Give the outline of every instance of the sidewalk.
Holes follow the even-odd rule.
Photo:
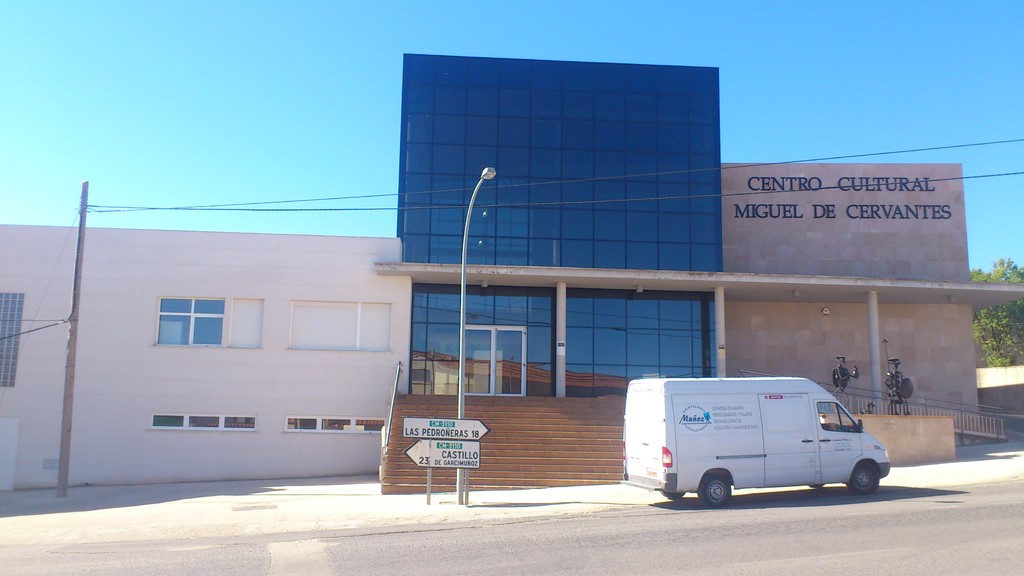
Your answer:
[[[66,498],[56,498],[54,489],[0,492],[0,533],[5,534],[2,546],[42,543],[90,543],[161,538],[198,538],[280,533],[290,533],[402,525],[431,525],[485,519],[496,521],[530,517],[575,514],[627,507],[646,507],[666,501],[660,494],[624,485],[470,492],[470,506],[459,506],[453,493],[434,494],[428,506],[425,494],[382,496],[375,476],[315,479],[73,487]],[[896,468],[882,482],[881,495],[887,487],[929,488],[936,489],[1024,479],[1024,441],[959,448],[956,462]]]

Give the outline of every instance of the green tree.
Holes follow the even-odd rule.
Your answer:
[[[981,346],[985,361],[989,367],[1000,367],[1024,364],[1024,300],[1018,300],[979,311],[974,318],[974,339]],[[972,281],[981,282],[1005,282],[1024,283],[1024,269],[1015,264],[1012,259],[1001,259],[994,263],[992,270],[987,272],[980,269],[972,269],[971,274]]]

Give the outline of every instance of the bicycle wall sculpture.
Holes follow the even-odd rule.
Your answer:
[[[886,395],[888,399],[888,414],[893,415],[909,415],[909,398],[913,395],[914,387],[912,380],[904,375],[900,369],[901,362],[899,358],[889,357],[887,348],[888,340],[882,340],[888,364],[888,368],[885,379]],[[832,382],[838,392],[845,392],[850,380],[859,378],[859,370],[855,364],[852,370],[846,367],[846,356],[836,356],[837,362],[832,372]],[[868,413],[873,412],[874,404],[869,404]]]

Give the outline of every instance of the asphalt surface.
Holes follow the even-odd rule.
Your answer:
[[[438,524],[576,514],[633,507],[646,507],[666,502],[661,494],[623,485],[499,491],[473,491],[468,506],[457,505],[454,493],[433,494],[429,505],[425,494],[382,495],[376,477],[343,477],[335,478],[72,487],[67,497],[57,499],[55,489],[0,492],[0,533],[4,534],[0,548],[25,544],[92,543],[310,532],[354,528]],[[895,468],[881,483],[880,493],[889,487],[942,488],[1024,480],[1024,440],[1010,443],[961,447],[954,462]],[[752,491],[736,490],[737,497]]]

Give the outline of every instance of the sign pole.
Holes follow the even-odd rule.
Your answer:
[[[426,495],[426,504],[429,505],[431,504],[432,480],[432,473],[433,467],[428,467],[427,470]]]

